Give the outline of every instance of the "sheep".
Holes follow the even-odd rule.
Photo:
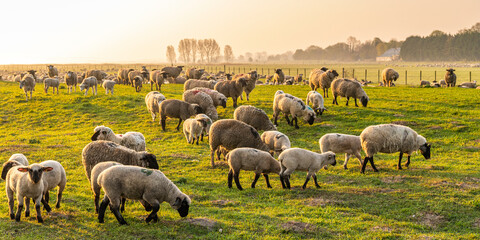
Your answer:
[[[271,130],[277,130],[276,128],[270,120],[265,112],[261,109],[248,105],[244,105],[235,109],[234,114],[234,119],[237,120],[241,121],[250,125],[256,129],[257,131],[262,130],[266,131]]]
[[[189,103],[194,104],[198,104],[202,109],[205,114],[210,117],[214,121],[218,119],[218,114],[213,102],[212,98],[207,94],[203,92],[196,90],[188,90],[183,93],[182,100]]]
[[[101,162],[97,164],[92,168],[91,173],[91,178],[90,183],[91,189],[94,195],[95,213],[99,214],[98,213],[99,208],[100,192],[101,188],[97,181],[98,179],[99,174],[108,168],[117,165],[124,165],[120,163],[113,161],[107,161],[105,162]],[[123,212],[125,208],[125,202],[123,199],[122,202],[121,211]]]
[[[355,102],[355,106],[358,107],[357,100],[359,98],[364,108],[367,106],[369,99],[361,84],[355,81],[347,79],[343,79],[338,79],[334,80],[331,84],[331,89],[333,97],[333,104],[338,105],[337,97],[339,96],[347,98],[346,106],[348,106],[349,99],[350,97],[354,98]]]
[[[178,66],[174,67],[165,67],[161,69],[163,71],[167,73],[169,77],[172,77],[174,79],[178,77],[182,71],[182,68],[185,66]]]
[[[261,136],[261,140],[267,145],[270,150],[270,152],[273,156],[274,153],[280,153],[289,148],[291,148],[291,143],[287,135],[284,134],[278,131],[264,131]]]
[[[67,85],[67,92],[70,93],[71,93],[74,89],[76,93],[77,81],[77,74],[71,71],[69,71],[65,74],[64,78],[65,82]]]
[[[163,71],[159,70],[155,70],[150,74],[150,78],[151,92],[153,89],[153,85],[155,85],[157,91],[161,91],[161,87],[163,83],[164,85],[165,80],[167,77],[167,73]]]
[[[184,77],[186,76],[179,76],[175,78],[169,77],[169,78],[168,82],[174,84],[183,84],[188,80]]]
[[[298,84],[302,84],[303,82],[303,74],[299,74],[295,76],[294,79],[294,83]]]
[[[269,181],[268,174],[271,173],[275,173],[280,174],[281,168],[280,163],[277,161],[267,152],[247,147],[243,147],[241,148],[237,148],[233,150],[226,155],[226,159],[228,163],[229,167],[228,180],[228,187],[232,189],[232,181],[234,178],[236,186],[239,190],[243,190],[243,189],[239,181],[239,176],[240,170],[246,170],[255,172],[255,176],[254,180],[251,185],[251,188],[255,188],[256,183],[262,173],[267,183],[267,188],[272,188]]]
[[[92,141],[102,140],[111,141],[133,150],[140,152],[141,151],[146,151],[146,146],[145,139],[142,133],[138,132],[128,132],[124,134],[116,134],[108,127],[103,126],[98,126],[94,128],[94,133],[91,138]]]
[[[127,165],[133,165],[155,169],[159,168],[156,158],[156,156],[145,151],[139,152],[120,145],[116,143],[109,141],[99,140],[88,143],[83,149],[82,152],[82,163],[84,167],[86,175],[89,182],[91,179],[91,171],[93,167],[97,164],[101,162],[111,161],[115,161]]]
[[[187,102],[175,99],[168,99],[161,102],[159,106],[159,112],[160,122],[163,131],[165,131],[166,119],[167,117],[174,118],[179,118],[179,122],[176,128],[177,131],[179,131],[179,128],[182,121],[187,119],[191,116],[195,115],[202,112],[201,107],[197,104],[191,104]]]
[[[145,97],[145,102],[148,110],[151,114],[152,118],[152,121],[155,121],[156,116],[159,112],[159,105],[162,101],[166,99],[164,95],[159,92],[155,91],[151,91],[153,92],[149,92]]]
[[[34,79],[36,83],[40,82],[38,78],[37,78],[35,73],[38,71],[34,70],[28,70],[27,73],[32,75],[32,76]]]
[[[361,152],[362,148],[360,138],[359,136],[345,134],[333,133],[323,135],[319,140],[320,149],[322,153],[329,151],[336,153],[345,153],[344,169],[347,169],[348,160],[353,154],[359,160],[361,167],[362,165]]]
[[[242,74],[236,75],[233,79],[235,80],[239,78],[245,78],[246,82],[246,87],[245,85],[244,90],[246,97],[247,101],[249,101],[249,94],[252,92],[256,85],[256,83],[258,79],[258,75],[256,70],[252,70],[246,74]],[[243,100],[242,94],[241,96],[240,94],[240,99]]]
[[[420,82],[420,86],[426,86],[424,87],[428,86],[431,86],[431,83],[429,81],[423,80]]]
[[[426,139],[410,128],[406,126],[391,124],[382,124],[380,125],[373,125],[364,129],[360,135],[360,137],[362,148],[366,155],[362,165],[361,173],[364,173],[366,165],[369,161],[375,172],[379,172],[378,171],[374,164],[373,155],[378,152],[385,153],[389,153],[400,152],[398,164],[397,166],[399,170],[402,169],[401,164],[403,153],[407,154],[408,158],[407,162],[404,166],[408,167],[410,163],[410,157],[413,152],[419,150],[426,160],[430,158],[430,152],[431,144],[427,143]]]
[[[58,76],[58,69],[52,65],[48,65],[47,68],[48,66],[48,75],[50,78],[54,78],[54,77]]]
[[[190,79],[200,79],[205,72],[205,70],[203,69],[191,68],[186,71],[186,76],[187,80]]]
[[[117,78],[119,82],[119,83],[123,83],[125,85],[129,84],[128,75],[129,72],[134,71],[134,69],[121,69],[118,71]]]
[[[307,104],[305,105],[309,105],[310,101],[312,104],[312,108],[315,112],[318,115],[322,115],[324,111],[328,110],[324,107],[324,100],[321,94],[316,91],[311,91],[309,92],[308,92],[305,103]]]
[[[136,91],[136,92],[140,92],[142,87],[143,78],[140,76],[135,76],[133,79],[133,84]]]
[[[5,162],[2,166],[2,168],[1,179],[5,180],[8,172],[12,167],[17,166],[28,166],[29,164],[29,163],[26,157],[22,154],[16,153],[18,154],[13,154],[9,159],[9,160]]]
[[[276,69],[274,70],[275,72],[272,79],[273,80],[273,84],[276,85],[283,84],[285,80],[285,76],[282,70],[283,69]]]
[[[309,87],[310,85],[311,90],[314,90],[316,86],[317,89],[320,85],[320,75],[326,71],[329,70],[325,67],[320,68],[322,69],[318,69],[316,68],[311,70],[308,81]]]
[[[98,217],[99,223],[103,223],[105,211],[109,204],[120,225],[127,224],[119,211],[119,207],[123,197],[134,200],[144,200],[152,211],[146,218],[147,223],[151,221],[158,222],[157,212],[159,211],[159,204],[165,201],[169,203],[173,209],[178,210],[180,217],[187,217],[191,202],[190,198],[179,190],[177,186],[160,171],[134,166],[113,166],[100,173],[97,182],[100,187],[104,189],[105,196],[100,206]]]
[[[455,87],[456,83],[456,74],[454,73],[455,69],[451,68],[447,68],[449,69],[446,69],[446,73],[444,79],[447,85],[447,87]]]
[[[141,77],[143,82],[142,73],[140,71],[136,70],[132,71],[129,71],[128,74],[128,80],[132,87],[135,87],[135,77]]]
[[[227,98],[221,93],[215,90],[209,89],[210,88],[195,87],[197,88],[193,88],[193,90],[197,90],[206,93],[212,98],[214,106],[216,107],[221,106],[224,108],[226,108]]]
[[[88,93],[89,88],[92,88],[92,95],[97,95],[97,81],[96,77],[92,76],[91,77],[85,78],[81,84],[79,85],[80,89],[80,91],[84,91],[82,90],[86,89],[85,93],[85,97]]]
[[[211,153],[211,166],[215,168],[214,159],[214,154],[220,145],[229,151],[241,147],[250,147],[265,151],[269,151],[269,148],[262,141],[257,131],[251,126],[247,124],[237,120],[231,119],[222,119],[224,120],[219,120],[212,124],[209,133],[209,142]]]
[[[40,165],[44,167],[48,167],[52,168],[52,170],[44,173],[42,178],[44,182],[44,200],[48,205],[49,199],[49,191],[53,189],[58,186],[57,199],[56,204],[56,208],[60,208],[61,198],[62,200],[62,194],[67,182],[66,173],[62,165],[57,161],[52,160],[48,160],[40,163]]]
[[[43,219],[41,215],[40,202],[44,204],[45,209],[49,212],[51,211],[50,206],[45,201],[43,197],[44,191],[46,187],[42,177],[43,173],[53,170],[51,167],[45,167],[37,163],[26,166],[15,166],[9,170],[6,176],[6,185],[5,187],[8,199],[10,219],[14,219],[18,222],[20,221],[21,213],[24,203],[24,197],[26,206],[25,217],[29,217],[29,202],[31,197],[35,201],[36,217],[38,222],[43,224]],[[14,192],[16,196],[18,203],[16,215],[13,214],[14,200]]]
[[[317,91],[318,88],[323,88],[324,98],[328,98],[328,90],[330,87],[333,80],[340,75],[335,71],[337,70],[328,70],[324,72],[321,72],[321,70],[314,72],[313,69],[310,78],[310,84],[311,90]]]
[[[19,82],[20,84],[20,82],[23,78],[25,74],[26,73],[21,73],[19,74],[14,76],[14,80],[13,81],[15,82]]]
[[[391,87],[394,80],[395,82],[399,77],[399,76],[398,72],[391,68],[385,68],[382,72],[383,86],[387,87]]]
[[[194,144],[196,139],[196,141],[197,146],[200,138],[200,137],[207,127],[207,125],[209,121],[205,118],[196,118],[194,119],[186,119],[183,124],[183,132],[188,143]]]
[[[445,80],[443,78],[441,81],[440,79],[440,84],[442,87],[447,86],[447,84]]]
[[[58,92],[60,81],[59,83],[59,79],[55,78],[48,78],[44,80],[44,90],[47,94],[49,86],[50,87],[52,87],[52,94],[55,94],[55,88],[57,91],[57,95],[59,94],[59,90]]]
[[[197,87],[201,87],[208,88],[213,90],[215,85],[216,85],[217,81],[213,80],[206,81],[202,80],[194,79],[188,79],[184,84],[184,91],[186,91]]]
[[[464,82],[459,85],[458,86],[458,87],[467,88],[475,88],[477,87],[476,82],[477,81],[472,81],[474,82]]]
[[[114,91],[114,87],[116,83],[116,82],[112,80],[104,80],[102,84],[102,86],[105,90],[106,91],[106,95],[108,95],[109,90],[112,96]]]
[[[304,121],[311,125],[314,123],[316,114],[311,107],[306,106],[304,102],[300,99],[289,94],[283,93],[283,91],[277,91],[274,98],[273,106],[273,110],[274,124],[278,126],[277,118],[281,111],[283,113],[288,124],[292,126],[295,121],[295,128],[297,129],[299,128],[298,123],[298,117],[303,117]],[[288,115],[292,115],[292,120],[288,119]]]
[[[308,182],[312,176],[316,187],[321,188],[317,181],[316,173],[321,169],[329,165],[335,166],[336,162],[335,153],[329,151],[321,154],[317,153],[307,150],[299,148],[291,148],[284,151],[279,155],[278,160],[281,164],[281,171],[280,178],[282,183],[282,187],[290,189],[290,176],[295,170],[308,171],[306,180],[301,189],[305,189]]]
[[[147,81],[144,83],[147,83],[150,78],[150,74],[148,70],[147,71],[146,66],[142,66],[141,75],[144,81]]]
[[[200,141],[203,141],[203,137],[208,135],[210,128],[213,122],[206,114],[197,114],[195,117],[195,119],[206,119],[207,123],[207,125],[203,130]]]
[[[221,93],[227,97],[231,97],[233,101],[233,107],[236,108],[237,106],[237,98],[242,95],[243,91],[243,89],[247,84],[247,82],[245,78],[238,78],[238,79],[230,81],[224,81],[218,82],[213,89]]]
[[[102,83],[103,79],[104,79],[109,75],[105,72],[100,70],[90,70],[88,71],[87,71],[83,74],[85,75],[84,78],[87,78],[92,76],[96,78],[99,83]]]
[[[34,78],[31,74],[26,74],[22,79],[20,82],[20,89],[24,88],[22,89],[24,90],[26,97],[26,101],[28,101],[28,92],[30,92],[30,99],[32,99],[32,92],[34,91],[35,85],[36,84]]]

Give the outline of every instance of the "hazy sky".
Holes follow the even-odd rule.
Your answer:
[[[170,1],[154,0],[117,1],[95,0],[72,1],[68,0],[34,0],[30,1],[16,0],[3,0],[0,4],[0,24],[2,34],[0,38],[0,64],[53,63],[144,62],[166,62],[165,52],[167,45],[173,45],[176,50],[180,39],[187,38],[215,38],[222,48],[227,44],[231,45],[235,56],[249,52],[267,51],[270,55],[315,45],[323,47],[339,42],[346,41],[347,37],[353,36],[362,41],[369,40],[378,37],[385,41],[392,39],[402,40],[411,35],[429,35],[434,29],[454,34],[460,29],[470,27],[480,20],[480,0],[458,0],[454,1],[432,0],[339,0],[331,1],[297,0],[293,1],[277,0],[244,0],[240,1],[222,0],[174,0]]]

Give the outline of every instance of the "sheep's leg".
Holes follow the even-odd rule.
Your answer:
[[[287,189],[291,189],[290,183],[289,178],[290,180],[290,175],[286,175],[285,177],[284,175],[284,179]]]
[[[249,101],[249,93],[245,92],[247,101]]]
[[[308,183],[310,179],[312,174],[309,172],[308,172],[305,183],[303,184],[302,189],[305,189],[307,184]]]
[[[202,132],[200,141],[204,142],[203,141],[203,139],[204,135]]]
[[[126,198],[122,198],[121,200],[121,204],[120,211],[123,212],[125,211],[125,208]]]
[[[94,195],[95,213],[98,214],[99,212],[99,201],[100,195],[96,193]]]
[[[375,165],[373,160],[373,156],[369,158],[371,159],[369,160],[371,165],[374,170],[374,172],[378,172],[378,170]]]
[[[239,97],[241,98],[239,99],[243,101],[243,91]]]
[[[278,125],[277,120],[279,112],[277,112],[275,111],[273,115],[274,121],[274,123],[277,127]]]
[[[285,178],[284,180],[283,174],[280,174],[280,178],[281,184],[283,189],[286,189],[285,182]]]
[[[15,217],[13,209],[14,209],[14,202],[13,193],[8,187],[7,189],[7,193],[9,209],[9,214],[11,219],[13,220]]]
[[[313,177],[315,185],[317,188],[320,188],[320,185],[318,184],[317,177],[315,173],[313,173],[312,177]]]
[[[403,152],[400,152],[399,157],[397,168],[400,170],[402,170],[401,163],[403,155]]]
[[[182,122],[182,120],[180,117],[179,121],[178,126],[177,124],[176,130],[179,131],[179,127]]]
[[[256,183],[258,180],[260,176],[260,173],[256,173],[255,176],[254,180],[251,185],[251,188],[255,188]]]
[[[357,103],[357,99],[355,97],[354,101],[355,99],[355,106],[358,107],[359,107]]]
[[[239,190],[243,190],[243,189],[240,184],[239,179],[239,171],[238,171],[234,173],[234,178],[236,185]]]
[[[109,198],[106,196],[104,196],[104,198],[100,206],[98,213],[98,217],[99,223],[104,223],[104,217],[106,209],[110,202]]]
[[[409,167],[410,163],[410,155],[408,155],[407,161],[405,165],[405,167]]]
[[[148,223],[152,220],[155,222],[159,221],[158,220],[158,216],[157,213],[159,210],[159,204],[157,203],[153,203],[155,204],[151,204],[152,208],[152,212],[148,215],[145,221]]]
[[[15,221],[19,222],[21,217],[21,212],[23,208],[24,202],[24,197],[20,195],[17,195],[17,203],[18,201],[17,211],[15,217]]]
[[[263,175],[266,181],[267,187],[268,188],[272,188],[272,186],[270,184],[268,174],[264,173]]]
[[[348,107],[349,98],[351,97],[347,97],[346,107],[347,105]]]
[[[216,149],[212,149],[211,152],[211,165],[213,169],[215,167],[214,160],[214,154]]]
[[[233,107],[236,108],[237,106],[237,98],[236,97],[232,97],[233,103]]]
[[[49,203],[49,197],[50,199],[49,195],[49,191],[47,191],[44,196],[44,199],[47,204]]]
[[[44,196],[40,196],[40,197],[36,199],[35,204],[36,214],[37,222],[39,223],[43,223],[43,220],[41,214],[41,207],[40,203],[43,202],[45,207],[45,203],[43,197]],[[47,212],[51,212],[48,209],[50,209],[47,202],[46,208],[47,206]]]
[[[151,114],[152,120],[153,121],[155,121],[155,113],[152,112]]]
[[[228,175],[228,188],[232,188],[233,172],[232,168],[231,170],[230,168]]]
[[[150,83],[151,87],[151,91],[153,91],[153,87],[154,83],[152,82]],[[158,86],[156,86],[157,88],[158,90]]]
[[[167,119],[162,117],[160,120],[161,126],[162,126],[162,130],[165,131],[166,120]]]
[[[295,122],[295,128],[298,129],[299,129],[298,122],[298,118],[296,117],[295,116],[292,120],[292,124],[294,120]]]
[[[361,157],[360,153],[355,153],[355,155],[359,161],[361,166],[362,166],[363,163]]]
[[[364,174],[365,172],[366,165],[369,161],[369,157],[365,157],[365,158],[362,165],[361,172],[362,173]]]
[[[196,145],[199,145],[199,142],[200,136],[197,136],[196,139]]]
[[[44,209],[48,212],[51,212],[51,208],[48,203],[48,201],[47,203],[43,197],[42,195],[40,202],[44,205]]]
[[[26,197],[25,198],[25,217],[29,217],[30,215],[30,198]],[[35,202],[33,198],[32,200],[35,205]]]
[[[347,153],[345,153],[345,159],[344,166],[343,164],[344,169],[349,169],[347,167],[348,161],[350,157],[351,156]]]
[[[292,124],[288,116],[288,114],[284,113],[284,116],[286,120],[289,125],[293,125]]]
[[[115,216],[118,222],[122,225],[127,225],[127,223],[124,219],[119,210],[119,206],[117,205],[111,207],[111,210]]]

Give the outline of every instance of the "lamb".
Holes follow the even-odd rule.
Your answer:
[[[154,70],[150,75],[150,79],[151,91],[153,90],[153,85],[155,85],[157,91],[161,91],[161,87],[163,83],[164,85],[165,80],[167,77],[167,73],[163,71],[158,70]]]
[[[59,83],[59,79],[55,78],[48,78],[44,80],[44,90],[47,94],[49,86],[50,87],[52,87],[52,93],[55,94],[55,88],[57,91],[57,95],[59,94],[59,90],[58,92],[60,81]]]
[[[127,165],[132,165],[155,169],[159,168],[156,158],[156,156],[145,151],[139,152],[132,149],[127,148],[116,143],[109,141],[99,140],[88,143],[83,149],[82,154],[82,161],[88,181],[92,180],[91,179],[91,172],[94,166],[99,163],[109,161],[115,161]]]
[[[213,89],[217,82],[218,81],[212,80],[207,81],[194,79],[190,79],[186,81],[184,85],[184,91],[186,91],[197,87],[201,87],[206,88]]]
[[[239,190],[243,190],[243,189],[239,181],[239,176],[240,170],[246,170],[255,172],[255,176],[254,180],[251,185],[251,188],[255,188],[256,183],[262,173],[267,183],[267,188],[272,188],[269,181],[268,174],[271,173],[275,173],[280,174],[281,168],[280,163],[273,158],[268,152],[258,150],[254,148],[243,147],[241,148],[237,148],[233,150],[226,155],[226,159],[228,163],[229,167],[228,180],[228,187],[232,189],[232,179],[234,179],[236,185]]]
[[[145,97],[145,102],[148,110],[151,114],[152,118],[152,121],[155,121],[156,116],[159,112],[159,105],[162,101],[166,99],[164,95],[159,92],[155,91],[151,91],[153,92],[149,92]]]
[[[92,93],[93,95],[97,95],[97,81],[96,77],[92,76],[91,77],[85,78],[81,84],[79,85],[80,89],[80,91],[84,91],[82,90],[86,89],[85,93],[85,97],[88,93],[89,88],[92,88]]]
[[[48,65],[47,68],[48,66],[48,75],[50,78],[54,78],[54,77],[58,76],[58,69],[52,65]]]
[[[472,81],[474,82],[464,82],[459,85],[458,86],[458,87],[467,88],[475,88],[477,87],[476,82],[477,81]]]
[[[283,69],[275,69],[275,72],[272,79],[273,80],[273,84],[276,85],[283,84],[285,80],[285,76],[282,70]]]
[[[297,84],[302,84],[303,82],[303,74],[299,74],[294,77],[294,82]]]
[[[193,119],[186,119],[183,124],[183,132],[188,143],[194,144],[196,139],[196,141],[197,146],[200,138],[200,137],[207,127],[208,121],[209,123],[208,119],[204,118],[197,118]]]
[[[420,82],[420,86],[431,86],[431,83],[429,81],[423,80]]]
[[[213,89],[221,93],[227,97],[231,97],[233,101],[233,107],[236,108],[237,106],[237,98],[242,95],[243,91],[243,89],[247,84],[247,82],[245,78],[237,78],[239,79],[228,81],[224,81],[218,82]]]
[[[192,116],[202,112],[201,107],[197,104],[191,104],[187,102],[175,99],[168,99],[161,102],[159,106],[159,112],[160,122],[163,131],[165,131],[166,119],[167,117],[174,118],[179,118],[179,122],[176,128],[178,132],[182,120],[186,120]]]
[[[119,82],[119,83],[123,83],[124,85],[129,84],[128,75],[129,72],[134,71],[134,69],[121,69],[118,71],[117,78]]]
[[[258,79],[258,75],[256,70],[251,70],[250,72],[246,74],[242,74],[236,75],[233,79],[235,80],[239,78],[245,78],[246,82],[246,87],[245,85],[244,90],[246,97],[247,101],[249,101],[249,94],[252,92],[256,85],[256,83]],[[240,94],[240,99],[243,100],[242,94],[241,96]]]
[[[339,96],[348,98],[347,99],[346,106],[348,106],[349,99],[350,97],[354,98],[355,102],[355,106],[358,107],[357,100],[358,99],[360,99],[361,103],[362,103],[363,107],[366,107],[368,103],[369,99],[361,84],[355,81],[347,79],[335,79],[331,84],[332,94],[334,98],[333,103],[334,104],[338,105],[338,102],[337,97]]]
[[[450,69],[446,69],[446,73],[444,79],[447,85],[447,87],[455,87],[456,83],[456,74],[454,73],[455,69],[449,68]]]
[[[197,114],[195,117],[195,119],[206,119],[207,121],[207,125],[204,129],[203,127],[203,132],[201,133],[201,137],[200,141],[203,141],[203,137],[208,135],[210,128],[213,122],[206,114]]]
[[[347,169],[348,160],[353,154],[359,160],[361,167],[362,165],[361,152],[362,148],[360,138],[359,136],[349,135],[348,134],[330,133],[331,134],[326,134],[322,136],[319,140],[319,145],[322,153],[329,151],[336,153],[345,153],[344,169]]]
[[[104,162],[101,162],[95,165],[93,168],[91,172],[91,178],[90,183],[91,189],[94,195],[95,212],[98,214],[99,207],[100,193],[101,188],[97,181],[100,174],[102,172],[110,167],[118,165],[124,165],[120,163],[113,161],[108,161]],[[123,212],[124,210],[124,205],[125,201],[122,201],[121,211]]]
[[[114,80],[104,80],[102,84],[102,86],[105,90],[106,91],[106,95],[108,95],[109,90],[112,96],[113,95],[114,89],[114,87],[116,83]]]
[[[49,171],[44,173],[42,179],[44,182],[44,200],[48,205],[49,199],[49,191],[53,189],[58,186],[57,199],[56,204],[56,208],[60,208],[60,205],[63,191],[65,188],[67,180],[66,177],[66,173],[62,165],[57,161],[52,160],[48,160],[40,163],[41,166],[46,167],[53,168]]]
[[[136,91],[136,92],[140,92],[142,87],[143,78],[140,76],[136,76],[134,77],[133,78],[133,85]]]
[[[310,83],[311,90],[317,91],[318,87],[323,89],[324,97],[327,98],[328,96],[328,90],[330,87],[333,80],[340,75],[335,71],[337,70],[328,70],[324,72],[322,72],[322,70],[317,69],[313,69],[311,74],[310,77]],[[313,71],[316,70],[318,71]]]
[[[282,187],[290,189],[290,181],[289,181],[291,173],[296,170],[307,171],[307,177],[305,182],[302,187],[302,189],[305,189],[308,182],[313,175],[314,182],[317,188],[321,188],[317,181],[316,173],[321,169],[329,165],[335,166],[336,164],[335,153],[329,151],[321,154],[317,153],[307,150],[299,148],[291,148],[284,151],[279,155],[278,160],[281,164],[281,171],[280,178],[282,183]]]
[[[221,106],[224,108],[226,108],[227,98],[221,93],[215,90],[209,89],[210,88],[195,87],[197,88],[193,88],[193,90],[197,90],[206,93],[212,98],[214,106],[216,107]]]
[[[310,101],[312,104],[312,108],[315,112],[318,115],[322,115],[324,111],[328,110],[324,107],[324,100],[321,94],[316,91],[311,91],[309,92],[308,92],[306,100],[306,105],[309,105]]]
[[[76,93],[77,81],[77,74],[71,71],[69,71],[65,74],[64,78],[65,82],[67,85],[67,92],[69,93],[73,91],[73,89],[74,89]]]
[[[36,72],[38,71],[35,70],[29,70],[28,69],[27,74],[31,74],[37,84],[39,81],[39,80],[36,76]]]
[[[288,136],[278,131],[265,131],[261,136],[261,140],[267,145],[270,150],[272,157],[274,153],[280,153],[287,149],[291,148],[291,144],[289,139]]]
[[[363,162],[361,172],[364,173],[366,165],[369,161],[375,172],[379,172],[378,171],[374,164],[373,155],[378,152],[385,153],[389,153],[400,152],[398,165],[398,169],[402,169],[401,164],[403,153],[407,154],[408,158],[407,162],[404,166],[408,167],[410,163],[410,157],[413,152],[419,150],[426,160],[430,158],[430,150],[431,146],[423,136],[416,134],[418,133],[406,126],[391,124],[382,124],[380,125],[375,125],[365,128],[360,135],[361,144],[366,156]]]
[[[257,131],[251,126],[247,124],[237,120],[231,119],[222,119],[224,120],[219,120],[212,124],[209,133],[209,141],[211,153],[211,166],[215,168],[214,159],[214,154],[218,147],[222,146],[229,151],[241,147],[250,147],[265,151],[269,151],[269,148],[262,141]]]
[[[165,67],[161,69],[163,71],[167,73],[169,77],[172,77],[174,79],[178,77],[182,71],[182,68],[185,66],[178,66],[174,67]]]
[[[8,172],[12,167],[19,166],[28,166],[29,164],[29,163],[26,157],[22,154],[16,153],[18,154],[13,154],[9,159],[9,160],[5,162],[2,166],[2,168],[1,179],[6,180],[6,176]]]
[[[132,87],[135,87],[135,77],[139,77],[142,78],[142,82],[143,80],[142,73],[140,71],[136,70],[132,71],[129,71],[128,74],[128,80]]]
[[[26,97],[26,101],[28,101],[28,92],[30,92],[30,99],[32,99],[32,94],[34,90],[36,84],[34,78],[31,74],[26,74],[20,82],[20,89],[24,88],[22,89],[24,90]]]
[[[257,131],[262,130],[266,131],[271,130],[277,130],[276,128],[270,120],[265,112],[261,109],[248,105],[244,105],[239,107],[234,111],[234,119],[237,120],[241,121],[248,124],[256,129]]]
[[[188,90],[183,93],[183,95],[182,100],[189,103],[194,104],[198,104],[202,109],[205,114],[210,117],[214,121],[218,119],[218,114],[213,102],[212,98],[207,94],[203,92],[196,90]]]
[[[186,76],[187,80],[190,79],[200,79],[205,72],[205,70],[203,69],[191,68],[186,71]]]
[[[303,117],[304,121],[305,121],[311,125],[315,122],[315,112],[300,99],[289,94],[283,93],[283,91],[277,91],[274,98],[273,106],[273,110],[274,124],[278,127],[277,118],[281,111],[283,113],[288,124],[292,126],[295,121],[295,128],[297,129],[299,128],[298,123],[298,117]],[[292,116],[292,121],[288,118],[288,114]]]
[[[93,136],[91,138],[92,141],[102,140],[111,141],[133,150],[140,152],[141,151],[146,151],[146,146],[145,139],[142,133],[138,132],[128,132],[124,134],[116,134],[108,127],[102,126],[95,127]]]
[[[30,198],[34,199],[37,219],[38,223],[43,223],[43,219],[41,215],[40,202],[43,203],[47,212],[51,211],[50,207],[43,198],[43,195],[46,187],[42,177],[43,173],[53,170],[51,167],[45,167],[37,163],[26,166],[15,166],[9,170],[6,176],[6,185],[5,187],[8,199],[10,219],[14,219],[18,222],[20,221],[21,213],[24,203],[24,197],[26,206],[25,216],[28,217],[30,213],[29,210],[29,204]],[[18,203],[16,215],[13,214],[14,200],[14,192],[16,196]]]
[[[89,70],[84,73],[85,77],[84,75],[85,78],[92,77],[92,76],[96,78],[99,83],[102,83],[103,79],[104,79],[109,75],[105,72],[100,70]]]
[[[106,208],[110,204],[112,211],[120,224],[127,224],[119,211],[122,196],[123,197],[134,200],[142,200],[149,204],[149,208],[153,209],[146,219],[147,223],[151,221],[158,222],[157,212],[159,211],[159,204],[165,201],[169,203],[173,209],[177,210],[182,218],[188,215],[191,202],[190,198],[179,190],[177,186],[160,171],[134,166],[113,166],[100,173],[97,182],[104,190],[105,196],[100,206],[98,217],[99,223],[103,223]]]
[[[391,87],[394,80],[395,82],[399,77],[399,76],[398,72],[391,68],[386,68],[382,71],[383,84],[384,85],[382,86]]]

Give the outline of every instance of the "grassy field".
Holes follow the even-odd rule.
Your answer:
[[[174,130],[177,120],[167,120],[167,131],[163,132],[157,121],[153,122],[145,107],[144,98],[149,89],[145,88],[139,93],[126,86],[115,86],[115,96],[107,96],[100,87],[98,96],[84,96],[79,92],[68,95],[63,84],[59,95],[45,94],[38,83],[32,101],[26,102],[18,83],[0,82],[0,157],[4,163],[13,153],[24,153],[31,163],[52,159],[61,162],[67,172],[68,183],[63,196],[62,207],[47,214],[43,210],[45,224],[38,224],[34,217],[24,218],[18,223],[9,219],[6,194],[0,194],[0,239],[38,239],[45,238],[88,239],[92,238],[143,239],[165,238],[224,239],[334,238],[342,239],[480,239],[480,127],[479,90],[454,88],[419,88],[407,87],[385,88],[365,87],[370,100],[367,108],[345,107],[345,99],[339,99],[339,106],[332,106],[330,98],[326,99],[327,112],[311,126],[302,122],[298,130],[287,125],[284,119],[279,120],[279,131],[286,133],[294,146],[319,152],[318,139],[324,134],[332,132],[358,134],[369,125],[393,122],[410,126],[432,143],[432,159],[426,160],[419,154],[414,154],[409,168],[396,170],[398,154],[379,154],[374,157],[380,172],[374,173],[369,165],[365,174],[361,174],[358,161],[350,160],[348,171],[343,169],[343,155],[337,155],[338,165],[318,172],[321,189],[316,189],[311,180],[305,191],[301,189],[306,173],[297,171],[292,174],[292,191],[282,190],[278,176],[271,175],[272,189],[267,189],[264,180],[260,178],[256,189],[247,188],[254,177],[252,172],[241,172],[240,179],[245,191],[227,188],[227,165],[221,161],[215,170],[210,167],[208,141],[197,145],[188,145],[182,133]],[[138,202],[128,201],[124,217],[130,225],[121,227],[107,209],[105,224],[99,224],[94,213],[93,197],[81,162],[81,151],[89,141],[96,125],[107,125],[116,132],[139,131],[146,136],[148,151],[156,154],[161,170],[184,192],[192,197],[192,205],[188,217],[182,219],[166,202],[161,205],[158,223],[145,224],[146,213]],[[251,95],[250,102],[240,100],[238,104],[250,104],[263,109],[271,116],[273,95],[276,90],[280,89],[304,99],[309,90],[307,86],[258,86]],[[183,86],[170,84],[162,86],[165,97],[181,99]],[[220,118],[232,118],[233,110],[231,99],[226,109],[218,108]],[[5,192],[5,186],[2,180],[0,192]]]

